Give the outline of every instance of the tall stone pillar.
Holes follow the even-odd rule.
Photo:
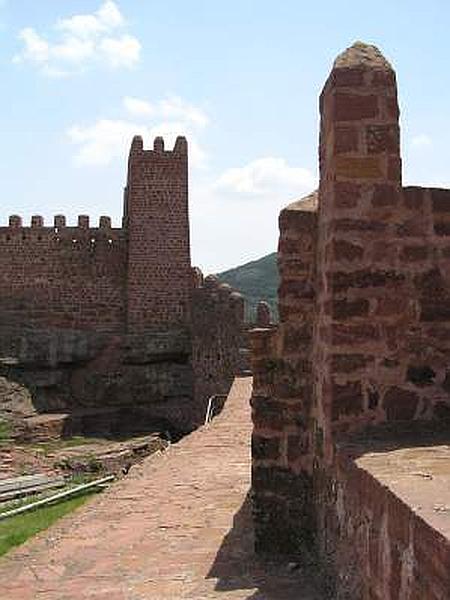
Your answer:
[[[395,250],[389,242],[400,197],[401,175],[397,94],[395,73],[388,62],[374,46],[356,43],[337,58],[321,95],[319,220],[317,270],[318,303],[315,330],[314,354],[317,425],[316,437],[320,452],[327,461],[332,457],[331,431],[348,431],[355,424],[377,420],[378,386],[361,377],[361,370],[374,360],[374,356],[386,351],[388,342],[383,332],[383,324],[373,310],[375,298],[389,295],[389,290],[401,294],[402,279],[395,270]]]

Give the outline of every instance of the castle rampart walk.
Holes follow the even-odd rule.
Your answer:
[[[250,501],[248,497],[250,482],[250,445],[251,427],[250,410],[251,378],[236,378],[223,412],[209,427],[198,430],[162,455],[151,457],[132,469],[127,477],[68,517],[0,560],[0,599],[5,600],[176,600],[187,598],[198,600],[216,598],[230,599],[315,600],[323,597],[314,588],[313,574],[302,568],[264,565],[254,559]]]

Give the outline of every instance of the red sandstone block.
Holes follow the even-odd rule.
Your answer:
[[[423,236],[428,234],[428,221],[420,214],[416,216],[401,223],[396,226],[396,234],[400,237],[416,237]]]
[[[396,88],[396,76],[394,70],[379,69],[375,69],[371,71],[371,82],[372,86],[388,88]]]
[[[415,415],[419,400],[418,394],[408,389],[393,386],[388,389],[385,394],[383,400],[383,406],[388,420],[412,420]]]
[[[402,297],[397,294],[393,296],[385,296],[376,300],[376,305],[375,314],[378,316],[394,316],[401,315],[406,316],[409,302],[409,298],[404,296]]]
[[[341,320],[356,317],[363,317],[368,316],[370,305],[368,299],[359,299],[353,300],[341,299],[333,300],[332,309],[332,315],[334,319]]]
[[[348,290],[350,288],[367,288],[374,287],[395,286],[405,281],[405,274],[392,270],[376,270],[364,269],[350,272],[340,271],[330,274],[332,288],[334,292],[340,292]]]
[[[442,213],[450,213],[450,190],[444,189],[431,189],[431,193],[432,207],[433,212]]]
[[[417,289],[418,290],[426,295],[430,298],[431,297],[435,300],[437,300],[438,296],[442,296],[446,291],[446,285],[441,269],[436,266],[425,271],[419,274],[414,277],[414,284]]]
[[[418,187],[407,187],[402,189],[403,201],[405,207],[412,210],[418,210],[422,208],[424,204],[425,194],[425,189]]]
[[[349,152],[357,152],[358,150],[359,133],[357,128],[348,126],[349,127],[336,127],[334,131],[334,150],[335,154],[339,154]]]
[[[283,349],[286,354],[289,354],[293,352],[297,352],[301,349],[305,348],[312,340],[313,331],[311,322],[307,322],[303,321],[303,322],[292,324],[285,333],[283,340]]]
[[[298,460],[306,455],[310,452],[309,433],[306,432],[300,435],[289,435],[287,439],[287,454],[288,462],[292,463]]]
[[[420,320],[424,322],[438,322],[436,321],[446,322],[450,320],[450,298],[446,297],[438,299],[432,297],[420,299],[420,308],[421,312],[420,316]]]
[[[280,230],[288,232],[293,232],[297,238],[300,232],[304,232],[313,236],[317,225],[317,212],[309,210],[288,210],[286,209],[281,211],[279,219]]]
[[[295,280],[291,279],[286,281],[282,281],[279,288],[279,297],[285,297],[290,296],[298,301],[303,299],[308,300],[315,298],[315,291],[311,281],[302,278]]]
[[[387,223],[380,221],[357,219],[337,219],[333,221],[333,227],[336,232],[351,232],[374,233],[384,232],[387,228]]]
[[[355,208],[358,204],[362,193],[361,189],[361,185],[355,183],[347,182],[336,182],[334,188],[334,204],[336,208]]]
[[[397,97],[396,95],[390,96],[384,99],[386,110],[386,117],[393,120],[398,121],[400,114],[399,107]]]
[[[380,332],[377,326],[371,323],[353,324],[343,323],[341,324],[333,324],[331,336],[332,338],[332,343],[334,346],[345,345],[357,346],[364,343],[376,341],[380,339]]]
[[[353,180],[376,180],[384,177],[383,163],[381,161],[382,157],[378,155],[366,156],[358,156],[336,155],[334,161],[334,169],[337,178],[341,178]]]
[[[252,414],[252,419],[255,430],[283,431],[285,425],[285,414],[282,405],[274,400],[258,396],[256,397],[252,396],[252,405],[253,409]]]
[[[361,383],[360,381],[352,381],[345,384],[332,383],[332,421],[338,420],[340,416],[359,415],[363,410],[363,397]]]
[[[369,154],[376,154],[386,152],[396,154],[400,154],[400,132],[397,124],[387,125],[370,125],[366,127],[366,138],[367,150]]]
[[[369,364],[373,363],[374,357],[370,355],[356,354],[333,354],[331,358],[331,369],[332,373],[348,373],[365,368]]]
[[[398,187],[394,185],[390,184],[379,184],[374,187],[372,198],[372,206],[375,208],[383,208],[397,205],[399,201],[399,194]]]
[[[359,261],[363,257],[364,253],[363,247],[353,243],[344,240],[335,239],[333,242],[333,257],[336,262],[341,260],[348,261]]]
[[[280,456],[280,451],[281,439],[278,437],[266,437],[253,433],[251,441],[251,450],[253,459],[258,460],[277,460]]]
[[[360,87],[364,86],[364,75],[365,71],[361,69],[355,68],[334,68],[331,74],[331,82],[334,87]]]
[[[436,235],[444,237],[449,236],[450,236],[450,222],[437,222],[439,223],[434,223],[434,231]]]
[[[404,246],[400,254],[401,260],[408,262],[413,262],[422,261],[428,259],[430,252],[430,248],[427,246]]]
[[[390,155],[387,160],[387,181],[399,182],[401,181],[402,167],[402,162],[400,157],[396,156]]]
[[[335,121],[358,121],[362,119],[374,118],[379,114],[378,99],[377,95],[360,95],[337,93],[334,97],[334,112],[333,116]]]

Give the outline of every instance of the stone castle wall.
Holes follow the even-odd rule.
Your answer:
[[[77,227],[68,227],[63,216],[55,217],[53,227],[45,227],[41,217],[33,217],[31,227],[23,227],[19,217],[11,217],[9,227],[0,228],[0,373],[26,385],[32,392],[34,406],[38,412],[106,410],[126,407],[141,414],[135,419],[144,426],[153,420],[182,431],[189,431],[203,420],[209,395],[226,393],[239,364],[239,340],[244,318],[236,307],[242,305],[242,297],[222,292],[218,301],[216,292],[203,284],[192,270],[190,257],[188,200],[188,157],[186,139],[178,138],[172,151],[165,151],[162,138],[156,138],[152,150],[143,149],[142,138],[133,139],[129,157],[122,229],[111,228],[110,218],[101,217],[99,228],[90,228],[88,216],[81,216]]]
[[[438,431],[450,432],[450,396],[449,392],[450,190],[402,187],[396,81],[392,68],[374,47],[357,44],[338,58],[321,95],[320,184],[318,193],[287,207],[280,215],[279,263],[281,280],[279,290],[280,323],[277,329],[256,329],[252,334],[254,383],[253,398],[253,495],[257,549],[267,552],[305,553],[318,551],[336,579],[335,597],[356,599],[445,598],[450,586],[450,543],[428,523],[414,517],[410,508],[373,474],[358,467],[346,443],[360,433],[366,441],[386,437],[385,449],[399,446],[399,430],[406,430],[417,441],[426,430],[431,436]],[[425,560],[422,544],[426,538],[437,559]]]
[[[79,217],[78,227],[68,227],[63,216],[54,217],[54,227],[44,226],[42,217],[34,216],[31,227],[23,227],[20,217],[10,217],[9,227],[0,227],[0,324],[12,327],[48,327],[82,329],[115,332],[123,330],[125,321],[126,267],[127,254],[126,233],[120,229],[111,228],[110,219],[102,216],[99,228],[89,227],[89,217]]]

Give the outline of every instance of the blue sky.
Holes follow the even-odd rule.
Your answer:
[[[450,186],[450,161],[447,141],[450,137],[450,2],[391,0],[369,4],[356,1],[320,2],[248,0],[155,2],[151,0],[0,0],[2,93],[0,97],[0,173],[2,184],[0,224],[6,224],[8,214],[21,214],[27,222],[32,214],[43,214],[48,224],[54,214],[66,214],[72,224],[78,214],[90,214],[94,225],[101,214],[111,215],[116,226],[120,223],[128,146],[133,133],[142,133],[149,147],[155,134],[164,134],[169,146],[177,133],[187,135],[190,143],[190,200],[193,262],[208,272],[229,268],[275,250],[278,236],[277,216],[281,207],[315,188],[317,174],[318,96],[336,55],[357,39],[376,44],[396,67],[399,85],[405,184]]]

